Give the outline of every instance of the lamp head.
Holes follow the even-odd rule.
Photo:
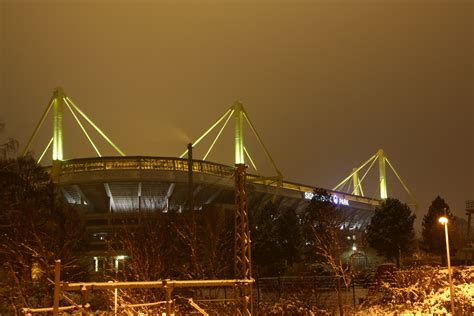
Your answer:
[[[447,224],[448,222],[448,218],[444,216],[440,217],[438,221],[442,224]]]

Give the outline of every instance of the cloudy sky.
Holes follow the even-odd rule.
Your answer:
[[[196,139],[236,100],[241,100],[286,180],[328,188],[332,188],[354,168],[382,147],[421,204],[416,212],[420,222],[430,203],[438,194],[445,198],[457,215],[463,215],[464,200],[474,198],[474,1],[442,0],[248,1],[104,1],[0,0],[0,118],[6,125],[2,138],[14,137],[24,146],[46,106],[55,87],[62,86],[69,97],[85,112],[129,155],[178,156],[185,148],[187,143]],[[68,112],[65,119],[65,157],[69,158],[94,156],[94,152]],[[232,125],[211,154],[209,160],[227,164],[233,164]],[[246,134],[246,145],[263,173],[272,174],[271,166],[250,134]],[[51,123],[48,119],[33,145],[33,150],[39,155],[51,136]],[[408,197],[389,172],[389,195],[409,202]],[[377,175],[375,169],[366,189],[367,196],[377,195],[373,183]],[[115,155],[114,151],[92,133],[105,155]],[[197,147],[196,157],[206,152],[209,142]]]

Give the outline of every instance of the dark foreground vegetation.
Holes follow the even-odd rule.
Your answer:
[[[158,210],[141,214],[141,225],[118,227],[107,241],[105,253],[111,258],[126,254],[125,264],[118,269],[112,260],[104,263],[105,269],[99,273],[94,270],[80,210],[70,206],[61,199],[58,186],[52,183],[46,171],[37,165],[31,157],[17,159],[0,159],[0,266],[0,314],[20,314],[22,308],[51,307],[55,260],[61,259],[61,280],[67,282],[82,281],[123,281],[233,279],[234,275],[234,215],[232,210],[220,214],[188,211]],[[375,275],[369,259],[361,250],[371,246],[382,256],[401,265],[401,260],[416,251],[413,228],[414,216],[409,207],[397,200],[387,198],[377,210],[367,229],[349,225],[352,219],[334,205],[326,191],[318,188],[304,213],[297,214],[291,208],[279,209],[271,201],[259,212],[251,212],[250,222],[252,243],[253,271],[256,282],[253,288],[254,310],[264,314],[296,314],[356,312],[358,308],[378,308],[383,305],[401,308],[428,306],[431,295],[444,291],[445,285],[441,279],[427,276],[428,269],[411,270],[394,275],[392,281],[374,285]],[[129,290],[94,292],[91,296],[89,310],[113,311],[116,295],[119,308],[130,313],[163,311],[161,306],[126,307],[132,304],[140,304],[165,301],[164,291],[137,289]],[[173,297],[176,310],[185,315],[194,309],[188,299],[193,298],[196,304],[215,314],[232,314],[235,293],[230,289],[216,288],[212,289],[174,290]],[[441,204],[445,213],[450,214],[448,205],[439,196],[423,220],[425,238],[422,248],[435,254],[441,254],[438,246],[429,242],[436,237],[441,229],[432,223]],[[472,271],[456,274],[455,279],[462,293],[464,284],[472,283]],[[82,300],[79,293],[68,293],[63,298],[63,305],[79,304]],[[458,305],[465,311],[472,310],[472,297],[458,295]]]

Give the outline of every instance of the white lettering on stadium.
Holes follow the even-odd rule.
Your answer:
[[[349,206],[349,201],[346,199],[339,197],[335,195],[331,195],[330,200],[331,198],[331,202],[337,205],[342,205]],[[311,200],[314,196],[314,193],[310,192],[305,192],[304,195],[305,199]]]

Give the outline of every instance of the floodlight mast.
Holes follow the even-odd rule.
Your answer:
[[[244,112],[242,103],[238,101],[231,107],[234,111],[235,121],[235,164],[237,165],[245,163],[244,158],[244,147],[243,132]]]
[[[233,118],[235,122],[234,135],[234,163],[238,165],[241,164],[245,164],[245,154],[256,172],[259,173],[254,161],[250,155],[244,144],[244,126],[246,121],[250,127],[252,132],[269,160],[272,164],[276,172],[276,176],[267,179],[274,179],[280,183],[283,177],[270,154],[256,130],[244,108],[243,104],[239,101],[235,101],[229,109],[200,137],[192,144],[193,148],[198,144],[223,121],[224,122],[209,148],[204,156],[203,160],[206,160],[221,134],[230,119]],[[187,149],[180,156],[181,159],[187,154]]]
[[[353,168],[352,178],[354,190],[353,189],[353,194],[360,196],[361,196],[361,186],[358,174],[358,172],[357,168]]]
[[[58,87],[54,92],[54,97],[55,95],[53,106],[53,150],[52,157],[53,161],[59,161],[63,160],[63,115],[64,105],[63,100],[64,96],[64,92],[62,88]]]
[[[385,157],[383,149],[379,149],[377,153],[377,157],[379,161],[379,169],[380,189],[380,197],[382,200],[387,199],[388,195],[387,190],[385,161]]]
[[[52,144],[52,170],[51,174],[53,181],[58,181],[61,166],[61,162],[64,158],[63,147],[64,149],[63,134],[63,117],[65,105],[67,106],[99,157],[102,156],[100,152],[75,112],[82,116],[121,156],[125,156],[118,146],[116,146],[94,122],[82,111],[74,103],[64,92],[64,91],[61,87],[57,87],[54,91],[51,99],[41,118],[31,136],[26,146],[23,151],[22,156],[25,156],[28,152],[34,139],[45,120],[50,110],[53,109],[53,136],[38,160],[38,164]]]
[[[344,179],[336,186],[332,189],[333,191],[344,190],[344,187],[352,180],[352,194],[357,195],[364,196],[364,192],[362,188],[362,183],[373,166],[378,160],[379,166],[379,182],[378,191],[381,200],[387,199],[388,197],[387,181],[386,176],[386,163],[392,171],[404,189],[413,201],[416,209],[418,203],[417,201],[388,158],[385,154],[383,149],[379,149],[376,153],[361,165],[360,167],[352,169],[351,174]],[[360,179],[358,173],[368,165],[365,172]]]
[[[64,96],[64,92],[62,88],[58,87],[54,92],[53,115],[53,138],[52,161],[52,171],[51,175],[54,182],[59,182],[59,177],[61,165],[61,161],[63,160],[63,119],[64,105],[63,100]]]

